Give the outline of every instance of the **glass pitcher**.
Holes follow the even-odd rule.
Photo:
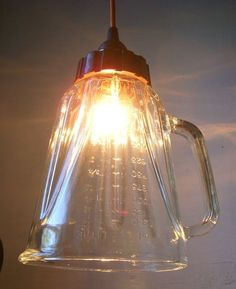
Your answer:
[[[43,195],[37,207],[29,238],[27,249],[20,255],[19,260],[25,264],[63,267],[74,269],[109,272],[114,271],[164,271],[181,269],[187,267],[186,242],[188,238],[206,233],[216,224],[219,209],[211,167],[202,134],[195,125],[167,114],[159,97],[145,80],[132,73],[104,70],[97,73],[92,73],[77,81],[66,93],[62,99],[57,121],[49,145],[49,154]],[[170,133],[182,135],[189,141],[199,160],[202,178],[208,199],[208,209],[201,223],[187,227],[182,224],[178,207],[174,173],[171,155]]]

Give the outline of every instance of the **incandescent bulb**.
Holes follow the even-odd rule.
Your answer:
[[[101,144],[107,141],[112,141],[116,144],[127,144],[127,136],[129,129],[129,108],[126,106],[121,104],[118,99],[117,99],[112,96],[107,99],[105,99],[98,104],[93,107],[93,109],[91,120],[92,131],[91,136],[91,141],[94,145],[97,144]]]
[[[115,145],[122,144],[127,144],[127,136],[129,132],[130,128],[130,119],[131,109],[127,102],[121,100],[119,93],[119,81],[115,77],[107,89],[109,94],[107,95],[102,95],[98,103],[94,104],[92,109],[90,121],[92,130],[91,135],[91,140],[92,144],[103,144],[112,141]]]

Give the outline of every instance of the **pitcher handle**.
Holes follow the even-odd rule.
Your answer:
[[[182,136],[188,140],[191,145],[193,153],[196,154],[200,166],[202,179],[204,184],[205,191],[207,195],[207,210],[203,219],[201,223],[189,226],[184,227],[185,233],[187,238],[204,235],[210,231],[215,225],[218,219],[219,215],[219,205],[217,196],[216,191],[214,179],[207,150],[205,143],[204,138],[200,130],[193,124],[187,121],[179,119],[173,116],[169,116],[171,127],[171,132]]]

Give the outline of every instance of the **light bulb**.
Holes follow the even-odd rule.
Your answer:
[[[91,125],[91,141],[93,145],[99,144],[103,144],[106,142],[113,142],[117,145],[123,144],[124,146],[127,142],[128,134],[132,132],[130,131],[131,125],[131,119],[130,115],[132,112],[132,108],[129,106],[128,101],[121,101],[121,97],[119,95],[119,80],[115,77],[107,88],[108,93],[107,95],[95,96],[99,98],[99,102],[95,104],[91,109],[90,119]],[[123,96],[122,99],[128,99],[128,96]]]
[[[91,102],[89,107],[81,108],[86,115],[87,121],[86,121],[88,128],[89,140],[92,145],[102,145],[104,146],[109,143],[117,146],[122,145],[126,145],[129,140],[134,146],[142,146],[143,142],[140,136],[141,130],[137,128],[138,117],[140,119],[140,113],[137,107],[135,107],[130,98],[130,96],[126,89],[122,88],[122,84],[118,75],[120,74],[113,70],[106,70],[100,73],[105,76],[110,74],[112,76],[111,80],[103,83],[100,89],[97,88],[96,95],[93,95],[93,101]],[[78,133],[80,133],[79,128],[81,124],[81,117],[82,113],[77,114],[76,108],[70,119],[65,124],[65,119],[68,119],[68,110],[66,104],[63,104],[60,111],[61,117],[52,137],[50,143],[50,148],[53,149],[56,143],[60,145],[65,144],[73,138],[76,139],[79,137]],[[127,76],[131,76],[128,72]]]

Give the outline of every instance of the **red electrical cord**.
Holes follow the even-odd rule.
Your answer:
[[[110,27],[116,27],[116,5],[115,0],[110,0]]]

